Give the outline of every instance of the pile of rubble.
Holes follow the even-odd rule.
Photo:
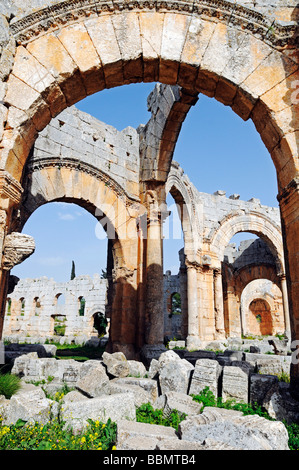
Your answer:
[[[195,357],[195,364],[185,358],[181,358],[176,352],[170,350],[161,354],[159,359],[152,359],[147,370],[142,362],[127,360],[123,353],[103,353],[103,360],[89,360],[81,363],[73,359],[59,360],[49,357],[39,358],[37,352],[28,353],[16,358],[11,372],[22,378],[22,389],[9,400],[0,396],[0,413],[3,418],[3,424],[16,423],[18,419],[31,422],[45,423],[56,417],[77,432],[83,430],[90,419],[106,422],[109,418],[117,423],[117,448],[124,450],[142,449],[147,450],[158,449],[162,450],[237,449],[288,449],[288,433],[283,423],[279,420],[282,414],[292,421],[299,418],[299,403],[291,401],[286,383],[283,388],[275,375],[263,375],[253,372],[252,364],[230,358],[230,365],[221,365],[215,358]],[[270,421],[256,415],[244,416],[241,412],[211,407],[205,407],[193,400],[191,395],[200,394],[208,386],[216,398],[221,395],[224,400],[232,398],[242,402],[256,402],[263,405],[277,421]],[[166,417],[173,409],[187,416],[179,426],[178,432],[168,427],[136,422],[136,409],[146,403],[150,403],[155,409],[162,409]],[[66,384],[72,391],[66,394],[60,402],[47,398],[60,390]],[[289,405],[286,409],[286,400]]]

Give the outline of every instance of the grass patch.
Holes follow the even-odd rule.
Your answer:
[[[90,346],[79,346],[74,344],[68,345],[59,345],[55,344],[56,348],[57,346],[56,357],[58,359],[74,359],[78,361],[84,361],[92,359],[101,359],[105,348],[94,347]]]
[[[181,421],[186,418],[186,415],[175,410],[172,411],[169,416],[165,417],[163,414],[163,410],[159,409],[154,409],[150,403],[148,403],[140,406],[136,411],[136,421],[138,422],[152,424],[161,425],[176,428],[174,429],[178,430],[178,426]]]
[[[75,435],[71,430],[66,429],[64,424],[55,419],[44,425],[38,423],[30,424],[20,420],[14,425],[8,426],[0,426],[0,450],[115,450],[116,436],[116,423],[112,422],[109,418],[106,424],[98,421],[89,420],[87,429],[83,432]]]
[[[6,399],[10,399],[20,388],[21,386],[21,382],[19,378],[15,375],[9,373],[1,374],[0,372],[0,395],[4,395]]]

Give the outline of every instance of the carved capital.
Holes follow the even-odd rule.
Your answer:
[[[5,170],[0,170],[0,187],[1,207],[4,209],[8,209],[9,207],[18,205],[20,203],[23,191],[21,184],[15,179]]]
[[[14,232],[6,236],[4,245],[3,254],[2,268],[6,271],[12,269],[15,265],[19,264],[29,257],[35,250],[35,242],[32,236],[23,234],[16,232]]]

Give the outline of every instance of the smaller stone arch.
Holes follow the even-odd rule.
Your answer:
[[[273,332],[273,325],[271,311],[271,307],[266,300],[261,298],[256,299],[252,300],[249,306],[249,313],[248,317],[249,323],[248,327],[250,332],[254,334],[261,335],[271,335]]]
[[[269,335],[282,334],[285,330],[285,322],[283,310],[283,304],[282,293],[279,287],[273,282],[267,279],[257,279],[250,282],[244,289],[241,296],[240,308],[242,320],[242,329],[244,335]]]
[[[80,296],[78,299],[78,312],[79,316],[83,317],[85,314],[86,300],[84,296]]]
[[[39,316],[41,312],[41,309],[42,307],[40,298],[38,296],[34,298],[33,303],[33,310],[34,316]]]

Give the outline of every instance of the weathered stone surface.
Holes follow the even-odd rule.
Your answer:
[[[147,371],[143,363],[139,362],[140,361],[129,360],[127,361],[129,368],[129,376],[138,377],[145,377],[147,373]]]
[[[188,393],[191,371],[185,365],[182,361],[170,361],[160,369],[159,377],[159,381],[162,393],[163,394],[169,391],[173,391],[181,393]]]
[[[248,367],[224,366],[223,370],[222,391],[222,396],[225,401],[230,399],[234,399],[239,402],[248,402],[249,382],[249,371]]]
[[[129,373],[130,369],[125,356],[122,352],[118,352],[111,354],[104,352],[103,355],[103,362],[107,368],[107,372],[113,376],[116,377],[127,377]]]
[[[195,364],[194,372],[192,376],[189,394],[199,394],[204,388],[208,387],[217,399],[218,395],[218,383],[222,368],[216,360],[208,359],[198,359]]]
[[[2,424],[15,424],[20,419],[26,422],[45,424],[49,421],[50,418],[52,401],[46,398],[45,394],[41,388],[35,387],[35,390],[26,391],[13,395],[9,402],[9,406],[6,407],[5,417]]]
[[[245,416],[240,412],[232,410],[227,410],[218,408],[208,407],[200,415],[184,420],[179,426],[179,435],[181,439],[190,441],[203,442],[205,439],[210,438],[216,441],[227,444],[235,449],[254,450],[288,450],[288,434],[284,425],[279,422],[272,422],[256,415],[249,416]]]
[[[278,382],[278,378],[272,375],[252,374],[250,377],[250,403],[254,405],[255,404],[259,405],[259,406],[263,405],[265,397],[270,389]]]
[[[124,377],[122,378],[117,378],[111,382],[116,383],[120,385],[132,385],[140,387],[146,391],[149,396],[151,402],[153,402],[157,399],[158,395],[158,388],[157,381],[150,379],[146,378]]]
[[[299,424],[299,406],[298,401],[293,399],[290,393],[290,388],[289,384],[281,382],[276,382],[268,391],[264,398],[263,403],[264,408],[266,409],[268,413],[273,419],[287,422],[288,424],[295,423]]]
[[[140,443],[138,443],[136,447],[135,441],[141,438],[142,440],[141,445],[146,445],[145,449],[154,449],[157,442],[165,438],[172,439],[179,441],[174,428],[157,425],[142,423],[131,422],[126,420],[127,421],[119,421],[117,429],[117,440],[116,447],[120,450],[129,450],[134,449],[138,446],[140,450]],[[146,443],[147,438],[149,440],[147,444]]]
[[[3,265],[5,270],[10,270],[16,265],[20,263],[30,256],[34,252],[35,248],[35,243],[33,237],[19,233],[13,233],[6,236],[4,248],[4,254]]]
[[[169,416],[172,411],[178,411],[180,414],[188,416],[199,414],[202,408],[202,404],[197,403],[189,396],[183,393],[175,392],[171,391],[165,393],[163,408],[163,412],[165,416]],[[163,396],[162,394],[156,402],[157,403]]]
[[[81,392],[92,398],[104,395],[109,393],[109,379],[104,366],[98,361],[87,361],[87,363],[83,364],[80,371],[80,379],[76,383],[76,388]],[[88,367],[87,372],[85,369]]]
[[[132,421],[136,421],[136,415],[133,395],[128,393],[124,394],[118,394],[93,398],[88,400],[76,401],[65,404],[61,413],[61,419],[66,422],[66,427],[70,427],[77,431],[82,430],[86,425],[88,419],[97,420],[101,421],[105,423],[109,418],[113,421],[118,422],[125,419]]]

